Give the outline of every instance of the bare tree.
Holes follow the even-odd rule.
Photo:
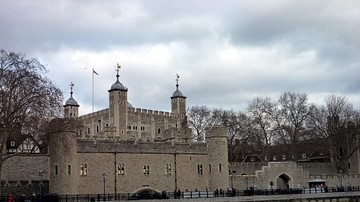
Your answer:
[[[235,158],[235,152],[237,149],[235,144],[235,140],[237,140],[243,142],[245,141],[248,142],[250,138],[249,139],[249,134],[251,133],[248,132],[249,126],[249,122],[248,118],[246,114],[242,112],[236,112],[232,110],[214,109],[211,111],[212,117],[212,125],[222,125],[226,126],[227,130],[228,139],[229,159],[229,161],[233,161]]]
[[[285,144],[293,143],[297,143],[305,138],[303,136],[305,129],[305,121],[309,115],[309,105],[307,102],[307,94],[299,94],[288,92],[281,95],[278,101],[279,106],[274,112],[273,116],[277,126],[276,128],[277,134],[281,137],[280,141],[281,141]]]
[[[62,98],[62,94],[60,90],[54,86],[50,80],[45,75],[46,69],[37,59],[29,58],[22,54],[0,50],[0,150],[0,180],[1,178],[1,169],[4,161],[12,156],[8,155],[6,149],[8,138],[14,138],[18,135],[27,134],[33,135],[34,139],[37,139],[37,129],[43,123],[50,120],[53,116],[61,114]]]
[[[274,133],[273,132],[274,120],[272,116],[274,113],[274,105],[269,97],[256,97],[248,104],[247,113],[253,126],[253,130],[257,130],[253,133],[260,148],[262,148],[264,144],[265,145],[270,145],[272,142],[273,137]]]
[[[214,121],[214,117],[212,115],[211,109],[210,109],[205,106],[194,106],[190,108],[189,107],[187,114],[188,125],[195,130],[194,139],[197,141],[203,141],[205,138],[205,130],[207,127],[212,125]]]
[[[308,122],[309,128],[316,133],[318,137],[326,139],[326,144],[329,150],[332,163],[336,166],[339,171],[348,172],[348,168],[347,164],[354,153],[356,151],[360,148],[359,143],[357,140],[360,130],[360,115],[359,111],[354,109],[352,104],[348,101],[346,97],[332,95],[325,98],[325,105],[314,107],[311,111],[311,117]]]

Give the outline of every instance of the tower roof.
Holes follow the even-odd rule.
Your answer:
[[[79,107],[78,103],[77,102],[73,97],[73,93],[72,88],[73,90],[74,85],[72,82],[70,85],[71,90],[70,93],[70,97],[65,103],[64,107],[69,106],[74,106]]]
[[[118,63],[117,65],[117,70],[116,68],[117,73],[116,78],[117,76],[116,82],[113,84],[112,85],[109,91],[107,92],[118,91],[116,90],[125,91],[129,90],[127,88],[127,87],[124,86],[119,80],[119,71],[121,67]]]
[[[178,82],[180,77],[177,73],[176,78],[176,89],[171,98],[176,98],[180,97],[182,98],[186,98],[186,96],[184,96],[182,92],[178,89],[179,87],[179,86]]]

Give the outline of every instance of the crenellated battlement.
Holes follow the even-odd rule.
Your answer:
[[[89,119],[95,117],[102,116],[100,115],[108,114],[109,110],[108,108],[106,109],[105,109],[91,113],[84,115],[79,117],[79,119],[83,120],[85,119]]]
[[[188,143],[182,143],[160,142],[147,142],[128,140],[130,141],[122,141],[120,140],[116,141],[108,139],[78,139],[77,146],[78,152],[83,153],[115,153],[113,152],[122,153],[142,153],[140,154],[149,153],[154,153],[171,154],[175,153],[190,154],[194,154],[207,155],[207,143],[198,143],[194,144]]]
[[[128,114],[135,115],[143,114],[144,115],[152,115],[168,117],[174,117],[175,115],[174,113],[163,111],[153,110],[149,109],[137,108],[128,108]]]

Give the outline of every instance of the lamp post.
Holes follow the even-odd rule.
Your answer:
[[[43,202],[43,175],[44,171],[42,170],[40,170],[39,173],[40,180],[39,187],[39,201],[42,202]]]
[[[233,170],[231,172],[231,185],[232,191],[234,189],[233,182],[234,178],[233,180],[234,176],[234,175],[236,172],[237,171]]]
[[[338,175],[339,183],[339,188],[341,192],[343,188],[342,184],[344,183],[342,183],[343,173],[343,172],[341,168],[340,167]]]
[[[103,196],[105,202],[106,189],[106,185],[105,187],[106,181],[106,172],[104,171],[102,175],[103,177]]]

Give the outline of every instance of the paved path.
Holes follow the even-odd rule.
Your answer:
[[[182,199],[152,200],[136,200],[139,202],[165,202],[163,201],[172,202],[248,202],[253,201],[251,202],[260,201],[287,201],[297,199],[316,199],[321,201],[322,199],[333,198],[340,198],[347,197],[356,196],[360,199],[360,192],[336,192],[332,193],[328,193],[310,194],[302,194],[280,195],[261,195],[249,196],[227,197],[208,198],[186,199]]]

